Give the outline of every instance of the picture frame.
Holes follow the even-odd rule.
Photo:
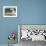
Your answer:
[[[17,17],[17,6],[3,6],[3,17]]]
[[[46,41],[46,24],[18,24],[18,42],[20,43],[22,40],[31,40],[31,41]],[[25,35],[23,35],[25,33],[23,32],[23,34],[22,34],[22,31],[27,31],[28,30],[28,33],[27,34],[28,34],[28,37],[27,38],[25,38]],[[36,32],[35,32],[36,31]],[[29,34],[30,34],[30,35]],[[30,37],[29,37],[30,36]],[[36,36],[37,36],[37,37]],[[22,39],[21,39],[22,38]]]

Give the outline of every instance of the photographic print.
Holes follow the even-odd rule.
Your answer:
[[[39,43],[44,42],[46,41],[46,25],[42,25],[36,24],[38,25],[34,24],[36,25],[32,24],[19,24],[18,27],[18,42],[20,46],[31,46],[33,42],[34,45],[34,42],[37,43],[41,42]]]
[[[20,33],[20,37],[19,38],[21,42],[21,40],[25,40],[38,41],[46,41],[46,25],[33,25],[27,24],[29,25],[25,24],[22,24],[24,25],[19,25],[18,29],[18,33]],[[19,30],[19,28],[20,28],[20,29]]]
[[[17,17],[17,6],[3,6],[3,17]]]

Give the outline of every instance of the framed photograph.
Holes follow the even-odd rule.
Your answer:
[[[18,27],[18,41],[20,42],[24,40],[28,41],[26,40],[37,41],[46,41],[46,25],[42,24],[41,25],[37,24],[33,25],[35,24],[19,24]]]
[[[17,17],[17,6],[3,6],[3,17]]]

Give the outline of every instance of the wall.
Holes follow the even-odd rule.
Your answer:
[[[21,14],[20,13],[21,18],[20,19],[20,23],[25,24],[46,24],[46,20],[45,22],[46,16],[46,0],[21,0],[20,3],[20,4],[19,8],[21,8],[21,10],[19,9]]]
[[[16,36],[17,34],[17,28],[18,18],[13,17],[15,18],[7,18],[3,17],[3,6],[8,6],[6,5],[11,6],[18,6],[18,0],[0,0],[0,44],[7,44],[9,42],[8,38],[8,34],[11,32],[16,32]],[[17,38],[15,42],[18,43]]]
[[[46,24],[46,0],[0,0],[0,44],[7,44],[8,42],[7,35],[8,37],[9,32],[12,32],[10,31],[15,32],[16,32],[17,35],[18,30],[17,29],[17,25],[20,24]],[[18,15],[17,13],[18,17],[16,18],[4,18],[3,15],[3,6],[8,6],[6,5],[10,6],[8,5],[17,5],[18,7]],[[17,44],[17,39],[16,42]]]

